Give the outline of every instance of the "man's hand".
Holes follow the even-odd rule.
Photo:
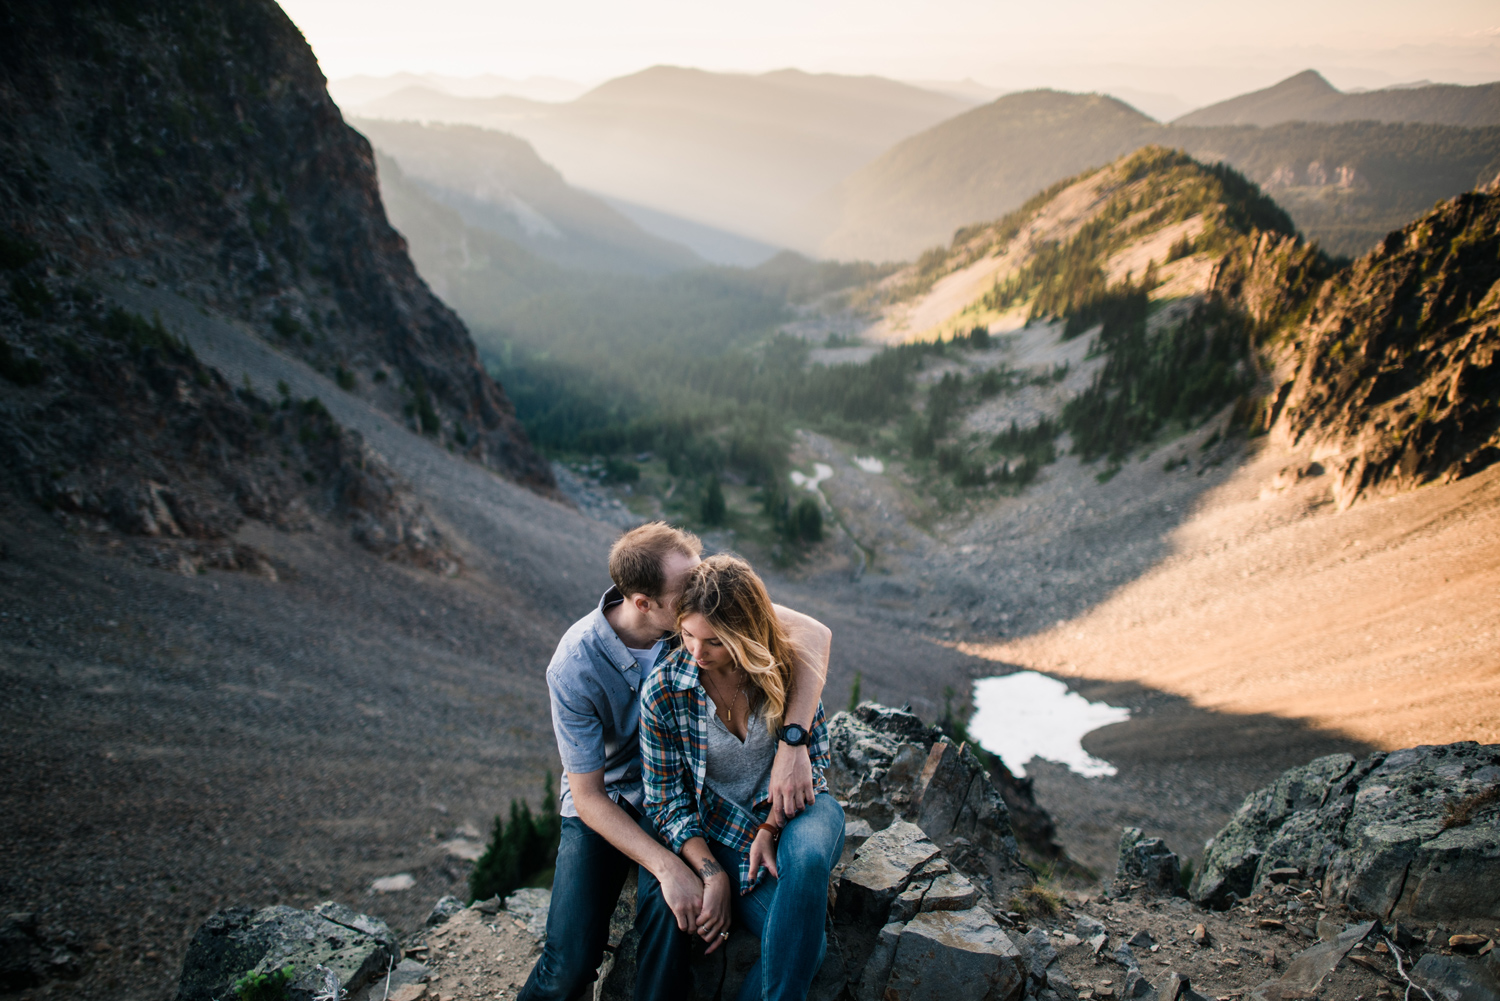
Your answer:
[[[704,887],[698,876],[679,858],[672,856],[662,872],[656,874],[664,901],[676,918],[679,929],[690,934],[697,932],[697,925],[700,913],[703,909]]]
[[[789,818],[798,814],[803,809],[813,803],[815,796],[812,771],[808,748],[804,745],[795,747],[779,742],[771,773],[769,793],[772,806],[782,817]]]

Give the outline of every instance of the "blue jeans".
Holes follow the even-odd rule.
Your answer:
[[[664,900],[657,879],[575,817],[562,818],[562,830],[547,922],[547,940],[519,996],[519,1001],[568,1001],[589,996],[608,936],[609,922],[625,880],[633,869],[637,871],[637,976],[634,995],[636,1001],[678,1001],[691,995],[690,936],[679,930],[674,916]],[[640,826],[654,837],[656,832],[648,819],[639,819]]]
[[[768,876],[748,895],[740,896],[737,885],[732,904],[733,917],[761,940],[760,958],[748,974],[739,993],[739,1001],[803,1001],[827,951],[825,926],[829,874],[843,852],[845,817],[834,796],[821,792],[810,806],[787,823],[776,848],[778,879]],[[739,853],[712,841],[709,846],[722,866],[738,884]]]

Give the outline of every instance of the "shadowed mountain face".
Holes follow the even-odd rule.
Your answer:
[[[528,143],[512,136],[472,126],[410,123],[358,118],[352,122],[381,151],[399,163],[406,176],[436,200],[456,210],[468,225],[497,233],[544,258],[567,267],[635,274],[657,274],[705,263],[687,248],[651,235],[598,198],[569,186],[555,168],[542,161]]]
[[[1500,190],[1493,184],[1487,190],[1459,196],[1391,235],[1321,292],[1308,322],[1282,350],[1285,381],[1278,390],[1274,430],[1289,446],[1315,449],[1335,474],[1334,497],[1344,507],[1364,493],[1389,494],[1431,482],[1447,482],[1468,476],[1500,460],[1500,233]]]
[[[944,122],[902,142],[854,174],[808,210],[808,218],[826,234],[814,240],[822,253],[840,258],[909,259],[928,246],[945,242],[958,227],[1001,216],[1055,179],[1103,164],[1120,154],[1148,144],[1180,148],[1203,162],[1225,161],[1274,194],[1304,233],[1333,253],[1353,257],[1433,203],[1490,181],[1500,169],[1500,126],[1470,129],[1447,125],[1360,122],[1204,127],[1159,124],[1110,97],[1038,91],[1008,96]]]
[[[1390,123],[1410,122],[1474,127],[1500,125],[1500,83],[1469,86],[1440,84],[1349,94],[1337,90],[1315,70],[1306,70],[1264,90],[1253,92],[1193,111],[1174,120],[1172,124],[1186,126],[1252,125],[1269,126],[1293,121],[1322,122],[1374,121]]]
[[[969,108],[968,101],[879,78],[814,75],[790,69],[751,77],[663,66],[608,82],[567,104],[545,104],[512,97],[470,99],[410,88],[358,107],[361,116],[474,124],[520,135],[576,186],[778,244],[795,228],[797,208],[897,141]]]
[[[43,257],[30,267],[164,286],[247,323],[286,352],[302,358],[395,415],[451,442],[497,471],[548,488],[551,475],[526,441],[503,391],[483,372],[463,324],[423,284],[381,207],[370,146],[342,122],[307,43],[270,0],[227,0],[215,3],[14,3],[6,6],[0,28],[0,145],[7,168],[0,178],[0,224]],[[43,272],[25,279],[49,295]]]

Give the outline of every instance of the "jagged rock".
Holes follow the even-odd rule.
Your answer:
[[[1025,934],[1014,939],[1013,943],[1021,958],[1025,969],[1039,986],[1046,986],[1048,979],[1048,968],[1057,961],[1058,955],[1046,931],[1040,928],[1033,928]]]
[[[1144,976],[1139,969],[1131,969],[1125,974],[1120,996],[1125,999],[1133,999],[1144,998],[1153,993],[1157,990]]]
[[[239,977],[252,972],[269,972],[289,966],[295,971],[291,1001],[307,1001],[322,987],[320,968],[333,971],[344,989],[354,992],[378,974],[383,974],[400,953],[395,937],[385,923],[334,902],[325,902],[309,912],[281,905],[255,910],[244,906],[216,912],[198,930],[189,947],[178,988],[177,1001],[217,1001]]]
[[[1500,746],[1463,742],[1379,753],[1358,761],[1347,755],[1332,755],[1286,772],[1273,785],[1251,794],[1213,842],[1193,890],[1194,900],[1218,907],[1269,883],[1272,870],[1294,868],[1322,885],[1323,900],[1389,918],[1398,916],[1421,921],[1500,917],[1500,796]]]
[[[899,939],[906,922],[891,922],[882,927],[855,990],[856,1001],[884,1001],[884,993],[894,962]]]
[[[550,907],[551,889],[526,888],[515,891],[505,898],[504,910],[515,918],[535,939],[539,944],[545,941],[547,915]],[[632,893],[631,905],[633,908],[634,900]]]
[[[1075,931],[1078,936],[1086,941],[1100,934],[1107,934],[1107,929],[1103,922],[1086,914],[1081,914],[1076,917]]]
[[[958,912],[930,912],[921,914],[902,927],[890,973],[882,995],[885,1001],[1010,1001],[1020,996],[1026,982],[1016,947],[995,922],[983,909],[973,908]]]
[[[1338,965],[1354,946],[1365,939],[1375,926],[1372,921],[1350,927],[1331,940],[1321,942],[1296,954],[1281,977],[1256,989],[1256,996],[1267,1001],[1278,1001],[1291,996],[1307,996],[1315,993],[1324,980]]]
[[[1412,971],[1413,978],[1426,986],[1446,1001],[1500,1001],[1500,964],[1493,951],[1485,958],[1475,958],[1428,953],[1418,960]]]
[[[1191,989],[1189,977],[1174,973],[1169,973],[1161,986],[1156,992],[1152,1001],[1210,1001]]]
[[[1150,949],[1156,942],[1147,930],[1141,929],[1125,942],[1133,948],[1139,948]]]
[[[902,821],[897,821],[864,842],[841,876],[838,884],[835,917],[847,924],[879,927],[885,924],[898,897],[908,886],[921,866],[939,853],[939,849],[918,826]]]
[[[433,927],[441,924],[464,909],[463,901],[456,896],[446,895],[439,899],[434,905],[425,921],[426,927]]]
[[[1117,889],[1122,883],[1141,884],[1150,893],[1177,893],[1180,888],[1180,862],[1178,856],[1169,850],[1161,838],[1144,838],[1140,828],[1127,827],[1123,829],[1119,848],[1116,875]]]

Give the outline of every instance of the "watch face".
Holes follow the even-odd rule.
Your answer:
[[[806,731],[798,725],[794,724],[785,726],[783,738],[787,743],[794,746],[803,742],[806,737]]]

